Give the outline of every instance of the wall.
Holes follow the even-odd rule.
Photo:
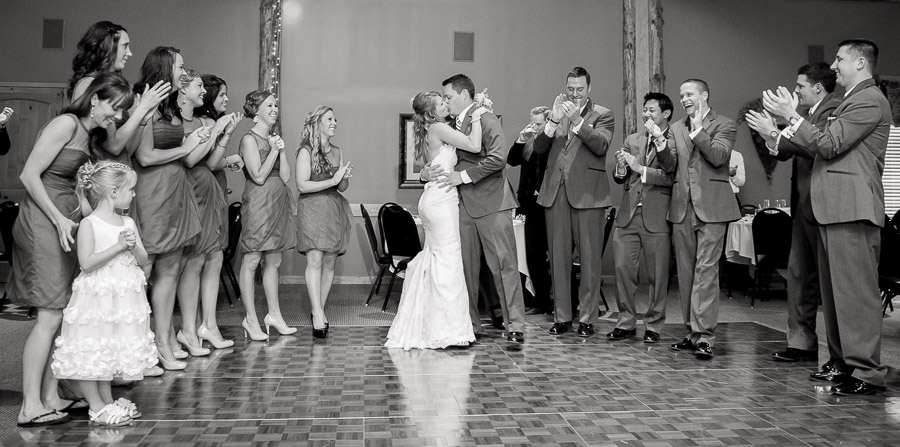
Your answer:
[[[735,120],[742,105],[759,96],[764,89],[771,89],[780,85],[793,89],[798,68],[808,62],[807,45],[824,45],[826,63],[832,63],[839,42],[848,38],[863,37],[875,40],[880,50],[878,73],[900,75],[900,47],[897,43],[895,25],[900,17],[900,5],[874,2],[773,0],[746,1],[736,0],[662,0],[664,20],[664,66],[667,77],[666,91],[676,102],[680,84],[684,79],[698,77],[708,81],[711,90],[710,105],[718,111]],[[790,199],[791,163],[779,163],[773,173],[773,178],[768,181],[750,138],[748,127],[743,123],[739,128],[735,149],[743,153],[747,177],[739,196],[742,203],[757,204],[764,199]],[[676,104],[676,118],[684,117],[683,110]]]
[[[623,108],[621,50],[622,8],[620,0],[569,0],[556,1],[524,0],[461,1],[435,0],[374,0],[362,1],[286,0],[283,42],[281,106],[285,141],[295,151],[306,114],[320,103],[335,107],[339,125],[335,141],[344,151],[344,157],[355,166],[350,187],[345,194],[352,204],[394,202],[415,205],[422,190],[398,190],[398,114],[411,112],[410,99],[421,90],[441,90],[441,80],[462,71],[473,79],[478,91],[487,86],[497,114],[501,114],[507,144],[511,145],[521,128],[528,122],[528,112],[533,106],[552,103],[553,98],[564,90],[566,71],[581,64],[592,73],[592,100],[611,108],[620,120]],[[361,221],[357,217],[350,251],[338,261],[336,275],[350,278],[375,274],[374,265]],[[475,31],[475,63],[452,62],[453,31]],[[287,271],[302,275],[304,257],[293,254],[284,258]],[[518,168],[509,170],[515,186]],[[623,136],[614,135],[618,145]]]

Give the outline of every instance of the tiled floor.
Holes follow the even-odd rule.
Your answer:
[[[274,337],[269,343],[247,342],[237,328],[229,327],[226,334],[239,340],[234,348],[215,352],[210,358],[191,359],[187,370],[115,390],[136,402],[145,415],[130,428],[106,429],[90,426],[83,417],[62,426],[21,430],[1,441],[9,446],[51,443],[56,446],[90,444],[191,446],[202,445],[443,446],[447,445],[522,446],[548,445],[575,446],[844,445],[896,445],[900,440],[900,378],[892,368],[888,393],[864,398],[834,397],[824,385],[806,379],[814,364],[793,365],[771,362],[769,353],[784,347],[784,333],[753,323],[726,323],[719,325],[715,359],[700,362],[690,354],[667,350],[682,334],[681,324],[666,325],[660,345],[646,345],[637,340],[609,343],[603,334],[613,326],[605,320],[594,337],[585,339],[568,334],[557,338],[546,334],[545,326],[528,325],[526,345],[510,345],[496,329],[472,348],[408,352],[381,348],[387,327],[332,327],[328,340],[314,341],[306,328],[297,336]]]

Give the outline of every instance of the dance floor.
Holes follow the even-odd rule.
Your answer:
[[[65,425],[8,431],[3,446],[51,444],[55,446],[93,444],[191,446],[202,445],[419,446],[535,446],[540,445],[585,446],[817,445],[895,445],[900,439],[900,377],[892,367],[888,392],[877,396],[848,398],[830,395],[827,385],[807,379],[815,364],[787,364],[770,361],[771,352],[785,348],[784,333],[753,322],[722,323],[717,330],[716,358],[699,362],[691,354],[667,349],[682,336],[682,324],[669,324],[663,330],[661,343],[647,346],[638,339],[610,343],[604,336],[615,324],[609,317],[601,321],[596,335],[585,340],[570,333],[556,338],[546,333],[548,316],[530,316],[524,345],[512,345],[494,328],[473,347],[432,351],[389,350],[382,347],[388,327],[377,326],[332,326],[327,340],[313,340],[307,325],[295,336],[275,336],[267,343],[245,341],[240,327],[227,326],[224,333],[238,341],[233,349],[214,351],[210,357],[189,359],[188,369],[113,390],[137,403],[144,416],[128,428],[108,429],[90,425],[83,414]],[[10,393],[0,403],[6,410],[17,409],[22,395]]]

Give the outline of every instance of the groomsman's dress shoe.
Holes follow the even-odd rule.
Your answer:
[[[874,385],[858,379],[850,377],[847,381],[840,385],[834,386],[831,388],[831,392],[836,395],[853,396],[870,395],[885,391],[887,387]]]
[[[553,325],[548,332],[552,335],[560,335],[567,332],[571,331],[572,326],[572,322],[568,322],[560,323],[559,322],[553,324]]]
[[[525,314],[528,315],[541,315],[549,313],[544,309],[539,307],[529,307],[525,309]]]
[[[713,356],[712,348],[708,342],[699,342],[696,347],[695,354],[698,359],[711,359]]]
[[[502,330],[504,329],[504,323],[503,316],[501,315],[496,315],[492,317],[492,325],[495,329]]]
[[[607,338],[611,340],[621,340],[625,339],[630,338],[636,335],[636,329],[626,330],[619,328],[615,328],[613,331],[607,334]]]
[[[645,330],[643,341],[645,343],[658,343],[660,339],[660,335],[656,332],[651,330]]]
[[[809,361],[813,362],[817,361],[817,351],[813,350],[803,350],[790,347],[783,351],[775,352],[772,355],[773,359],[777,361],[788,362],[805,362]]]
[[[515,343],[524,343],[524,334],[521,332],[510,332],[508,335],[508,341]]]
[[[577,335],[581,337],[588,337],[594,334],[594,332],[593,325],[591,324],[580,323],[578,328]]]
[[[673,344],[670,347],[671,350],[680,351],[685,351],[689,350],[693,351],[697,348],[690,339],[683,339],[681,342]]]
[[[810,379],[818,381],[829,381],[837,383],[842,383],[850,379],[851,376],[842,372],[837,369],[830,363],[827,363],[822,366],[821,370],[810,374]]]

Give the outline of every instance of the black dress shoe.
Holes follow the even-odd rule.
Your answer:
[[[711,359],[713,356],[712,348],[708,342],[699,342],[696,347],[695,354],[698,359]]]
[[[501,315],[497,315],[492,317],[492,325],[495,329],[502,330],[504,329],[504,325],[503,316]]]
[[[690,339],[685,339],[680,342],[673,344],[670,347],[671,350],[680,351],[684,351],[688,350],[695,351],[697,347],[693,343]]]
[[[524,343],[524,334],[521,332],[510,332],[508,335],[508,341],[515,343]]]
[[[822,366],[821,370],[810,374],[810,379],[818,381],[829,381],[837,383],[842,383],[851,378],[851,376],[842,372],[837,369],[829,362]]]
[[[832,394],[848,396],[853,396],[870,395],[885,391],[887,387],[874,385],[864,381],[850,377],[844,384],[833,386],[831,389]]]
[[[607,334],[607,338],[611,340],[621,340],[625,339],[630,338],[636,335],[636,329],[626,330],[619,328],[615,328],[613,331]]]
[[[813,350],[803,350],[790,347],[783,351],[775,352],[772,355],[773,359],[777,361],[788,362],[805,362],[810,361],[814,362],[817,361],[817,351]]]
[[[578,328],[577,335],[581,337],[588,337],[594,334],[594,332],[593,325],[591,324],[580,323]]]
[[[643,341],[645,343],[658,343],[660,339],[660,335],[656,332],[651,330],[645,330]]]
[[[548,332],[552,335],[560,335],[567,332],[571,331],[572,326],[572,322],[565,322],[563,323],[554,323]]]
[[[525,310],[525,314],[528,315],[542,315],[547,313],[548,312],[544,309],[539,307],[527,307]]]

